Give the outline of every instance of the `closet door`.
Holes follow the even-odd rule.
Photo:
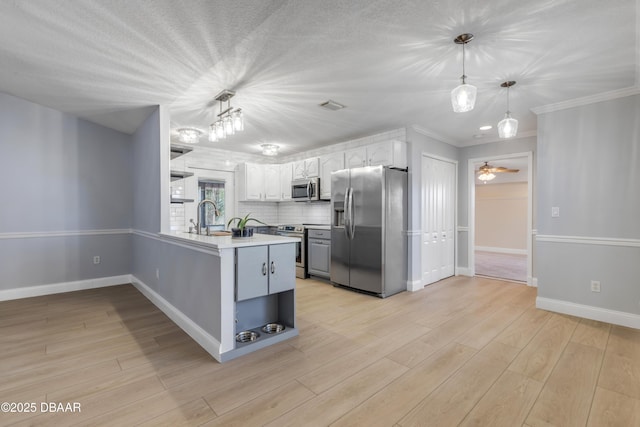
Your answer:
[[[454,237],[456,184],[456,167],[455,163],[445,161],[424,156],[422,164],[422,277],[424,286],[430,284],[454,274],[455,246]]]

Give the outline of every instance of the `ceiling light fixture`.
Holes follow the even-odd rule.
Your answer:
[[[218,119],[210,125],[209,134],[209,141],[212,142],[222,139],[237,132],[244,130],[244,119],[242,109],[239,108],[234,110],[230,103],[230,99],[235,95],[235,91],[225,89],[216,96],[215,100],[219,102],[220,113],[217,115]],[[223,111],[223,103],[227,101],[227,108]]]
[[[496,176],[496,175],[490,172],[484,172],[479,175],[478,174],[478,179],[486,184],[487,181],[493,180]]]
[[[262,154],[266,156],[274,156],[278,155],[279,146],[274,144],[261,144],[262,150]]]
[[[453,40],[457,44],[462,44],[463,51],[462,54],[462,67],[463,73],[461,77],[462,82],[463,83],[451,91],[451,100],[454,113],[455,112],[466,112],[473,109],[476,101],[477,88],[474,85],[466,84],[465,65],[465,53],[464,46],[474,38],[473,34],[466,33],[460,35]]]
[[[199,139],[202,134],[200,130],[192,128],[182,128],[177,130],[179,134],[178,138],[180,142],[190,144],[194,144],[199,142]]]
[[[501,84],[501,87],[507,88],[507,110],[504,117],[498,124],[498,129],[499,137],[504,139],[513,137],[517,135],[518,121],[511,117],[511,113],[509,110],[509,88],[517,83],[514,81],[506,81]]]

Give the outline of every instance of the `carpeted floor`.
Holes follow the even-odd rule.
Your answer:
[[[479,275],[521,282],[527,282],[527,255],[508,254],[482,251],[475,251],[475,273]]]

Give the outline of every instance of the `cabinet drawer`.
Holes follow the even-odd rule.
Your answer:
[[[329,230],[309,229],[308,232],[308,236],[309,238],[330,239],[331,237],[331,231]]]

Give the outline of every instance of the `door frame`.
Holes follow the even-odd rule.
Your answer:
[[[468,222],[468,273],[471,277],[475,276],[475,201],[476,195],[475,186],[475,164],[484,162],[488,157],[492,160],[500,160],[526,157],[528,166],[527,179],[527,273],[526,282],[528,286],[534,286],[533,273],[533,259],[532,255],[533,235],[533,151],[498,155],[489,155],[477,158],[472,158],[468,159],[468,181],[469,185]]]
[[[423,246],[423,217],[425,214],[422,209],[424,205],[424,200],[422,200],[422,187],[424,183],[422,174],[425,158],[428,158],[453,164],[454,168],[454,173],[453,198],[454,202],[453,213],[453,229],[454,261],[454,276],[458,274],[458,249],[459,247],[457,239],[456,231],[458,227],[458,160],[423,152],[422,154],[420,166],[421,170],[420,175],[420,198],[421,202],[420,207],[420,231],[419,235],[420,259],[420,289],[421,289],[428,285],[422,284],[424,267],[422,254]]]

